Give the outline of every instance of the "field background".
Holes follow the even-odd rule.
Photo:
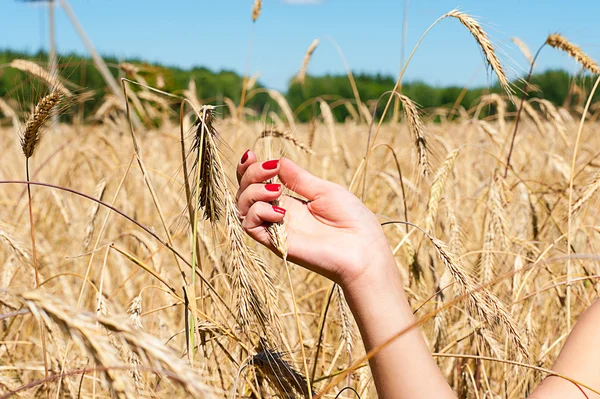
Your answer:
[[[210,223],[199,216],[195,236],[188,215],[182,165],[180,129],[184,132],[187,151],[198,133],[194,125],[210,104],[216,104],[213,139],[224,173],[222,184],[235,194],[235,164],[248,147],[263,157],[285,155],[316,175],[350,188],[383,222],[408,221],[425,230],[393,222],[384,227],[411,302],[427,340],[445,376],[461,398],[523,398],[546,374],[577,317],[598,295],[597,189],[600,185],[598,157],[598,109],[594,100],[586,104],[593,80],[585,72],[576,78],[557,71],[533,76],[521,114],[517,117],[524,81],[514,81],[512,97],[498,86],[470,92],[461,88],[436,93],[438,100],[426,104],[424,85],[402,86],[402,93],[424,108],[417,115],[423,126],[416,128],[404,105],[394,99],[386,116],[381,118],[387,97],[378,105],[377,97],[394,87],[394,79],[381,79],[357,77],[362,102],[355,97],[347,77],[307,78],[305,83],[293,82],[286,96],[232,75],[231,87],[206,95],[202,83],[218,78],[214,75],[191,81],[192,70],[171,87],[159,83],[169,69],[121,62],[113,72],[177,95],[171,97],[143,86],[127,84],[137,146],[133,139],[124,101],[81,78],[81,59],[63,63],[59,79],[77,95],[59,119],[40,131],[42,138],[29,162],[30,180],[54,186],[31,185],[31,203],[25,186],[25,161],[19,141],[34,104],[50,89],[39,76],[6,65],[24,54],[5,53],[0,77],[5,94],[0,106],[0,271],[0,397],[297,397],[303,397],[303,356],[307,361],[315,390],[330,398],[349,385],[363,398],[376,397],[360,340],[341,294],[328,280],[283,261],[246,238],[245,245],[265,260],[266,269],[250,269],[249,289],[236,291],[236,271],[232,267],[231,219]],[[239,310],[256,296],[282,327],[275,347],[260,323]],[[429,175],[422,175],[422,156],[415,135],[425,138]],[[29,220],[30,203],[34,220],[38,270],[36,275]],[[274,301],[265,301],[263,274],[273,277]],[[326,83],[344,79],[344,89],[325,94]],[[517,120],[519,124],[509,166],[507,159]],[[191,270],[196,247],[198,251],[195,279]],[[180,115],[180,104],[184,97],[189,103]],[[45,68],[43,55],[35,60]]]

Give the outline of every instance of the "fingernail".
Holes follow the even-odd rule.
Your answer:
[[[279,161],[280,160],[269,160],[271,161],[267,161],[262,164],[262,168],[268,170],[272,170],[277,168]]]
[[[274,211],[283,215],[285,215],[286,211],[285,209],[277,206],[272,206],[272,207]]]
[[[250,150],[249,149],[245,151],[241,158],[241,164],[244,164],[248,159],[248,155]]]
[[[280,187],[280,184],[265,184],[265,189],[268,191],[275,192],[279,191]]]

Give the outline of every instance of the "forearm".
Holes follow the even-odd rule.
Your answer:
[[[344,284],[345,296],[358,324],[367,352],[379,347],[391,338],[412,325],[416,320],[408,303],[392,253],[381,256],[358,280]],[[369,362],[380,399],[456,398],[432,357],[430,351],[422,337],[420,328],[416,327],[406,332],[379,351]]]
[[[600,357],[600,333],[598,327],[600,323],[600,302],[596,301],[593,305],[582,314],[573,329],[563,347],[557,360],[551,370],[596,389],[600,389],[600,369],[597,362]],[[599,399],[600,395],[557,376],[551,376],[546,378],[534,392],[530,398],[556,399],[571,398],[577,399],[586,397],[583,393],[589,398]]]

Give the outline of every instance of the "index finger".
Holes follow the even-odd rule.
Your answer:
[[[241,181],[241,179],[244,174],[249,166],[255,163],[257,159],[255,154],[249,148],[242,156],[237,166],[236,170],[236,174],[238,185]]]

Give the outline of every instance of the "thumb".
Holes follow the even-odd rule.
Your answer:
[[[327,189],[328,182],[313,175],[290,160],[286,158],[281,158],[280,165],[279,177],[282,183],[289,189],[295,192],[309,200],[313,200],[320,193],[321,193]]]

